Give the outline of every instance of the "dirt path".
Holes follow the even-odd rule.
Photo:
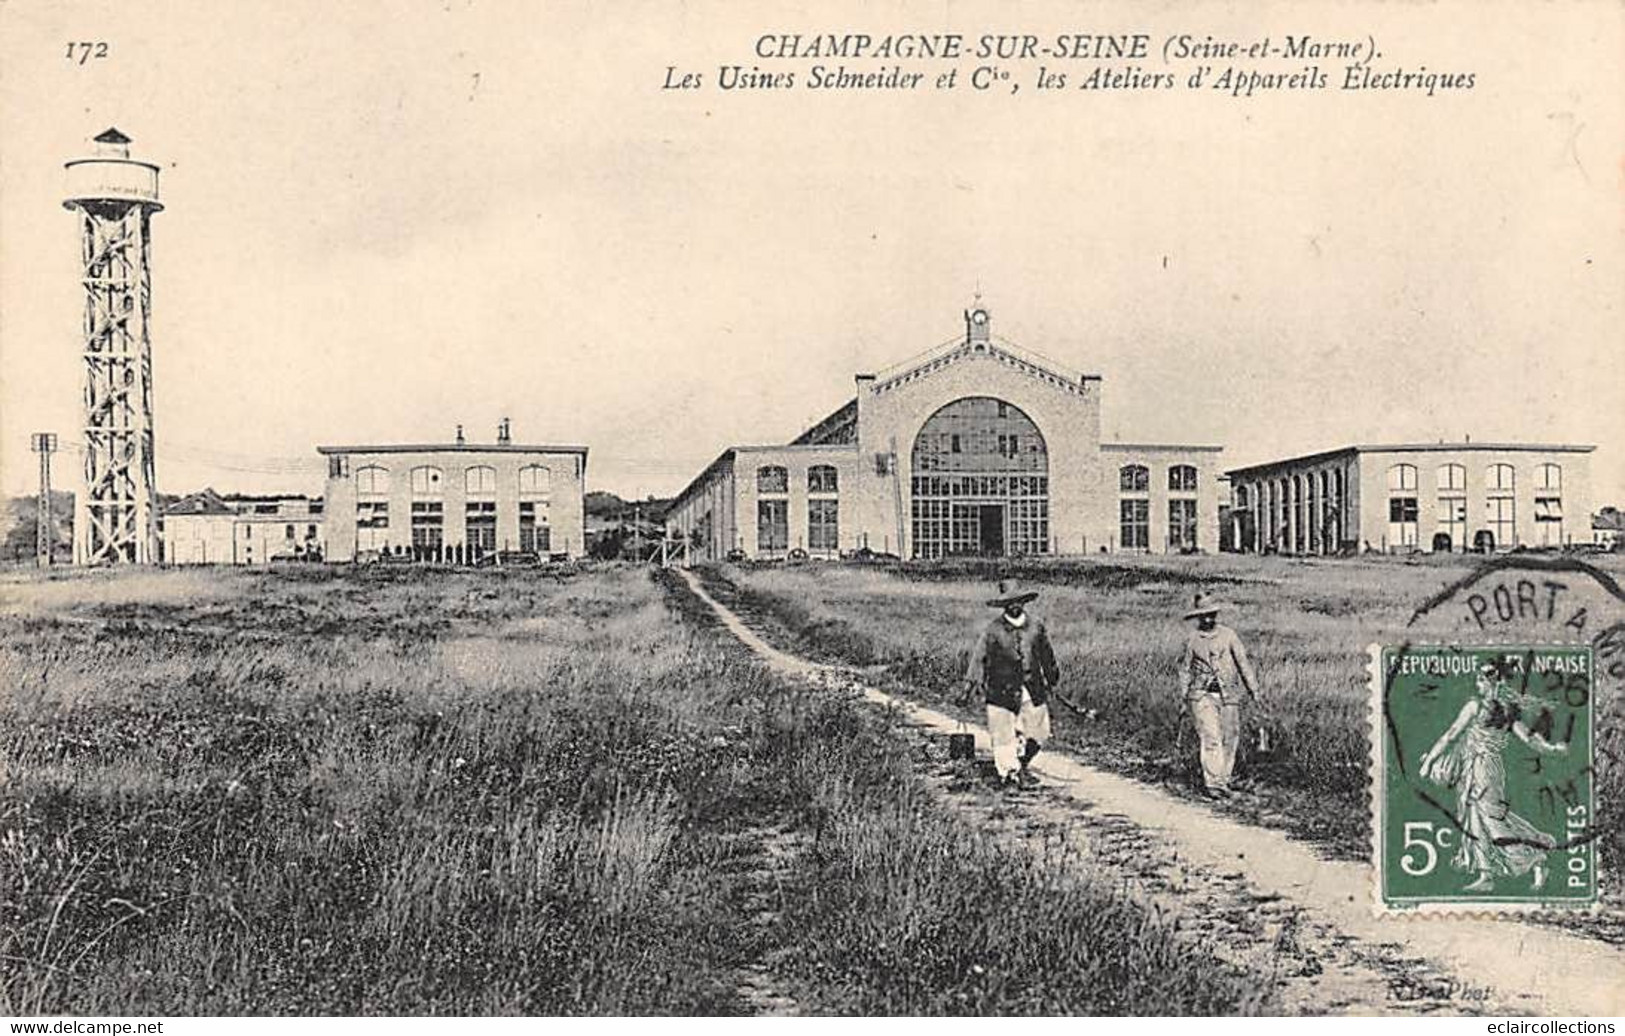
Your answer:
[[[1033,766],[1049,787],[1013,805],[986,793],[962,794],[947,767],[919,753],[944,788],[945,800],[1019,839],[1068,838],[1136,897],[1174,915],[1219,956],[1260,973],[1274,974],[1284,1009],[1312,1013],[1465,1013],[1548,1015],[1618,1015],[1625,1012],[1625,952],[1551,928],[1472,918],[1378,918],[1372,914],[1370,865],[1322,859],[1313,849],[1274,830],[1239,825],[1200,806],[1056,753],[1043,753]],[[851,669],[811,663],[771,646],[704,590],[696,576],[682,571],[689,588],[712,608],[727,628],[779,673],[857,692],[876,705],[896,710],[922,737],[937,741],[960,726],[957,719],[865,685]],[[988,749],[985,729],[973,728],[982,753]]]

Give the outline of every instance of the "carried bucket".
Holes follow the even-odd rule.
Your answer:
[[[964,722],[960,720],[958,732],[952,733],[948,736],[949,756],[950,761],[965,760],[975,760],[975,745],[974,734],[970,732]]]

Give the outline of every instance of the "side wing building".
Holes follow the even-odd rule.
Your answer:
[[[504,420],[495,443],[465,443],[460,432],[453,443],[320,446],[317,450],[328,459],[324,535],[328,561],[346,562],[390,555],[420,560],[476,564],[511,552],[544,558],[575,558],[584,555],[584,485],[588,448],[581,445],[513,444]]]

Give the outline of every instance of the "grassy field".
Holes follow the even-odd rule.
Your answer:
[[[3,589],[0,722],[0,1014],[741,1013],[758,1007],[749,974],[809,1013],[1195,1013],[1270,1010],[1269,979],[1223,966],[1060,848],[1040,855],[1004,848],[936,802],[886,718],[839,693],[775,681],[699,613],[692,597],[638,569],[608,568],[565,573],[305,570],[82,573],[40,582],[11,576]]]
[[[1467,569],[1469,562],[1438,559],[1409,565],[1398,559],[1297,560],[1224,556],[994,566],[977,562],[879,568],[843,566],[731,566],[706,574],[714,589],[790,644],[819,658],[886,668],[880,679],[917,697],[946,704],[955,695],[974,637],[994,613],[983,604],[995,579],[1014,571],[1043,592],[1033,607],[1050,628],[1063,673],[1060,693],[1096,714],[1086,721],[1063,708],[1055,709],[1060,740],[1079,746],[1085,759],[1183,788],[1194,778],[1194,740],[1176,685],[1176,666],[1188,627],[1180,618],[1196,589],[1210,589],[1235,606],[1223,619],[1241,634],[1261,675],[1265,693],[1250,718],[1247,750],[1239,768],[1256,793],[1236,808],[1320,842],[1345,858],[1367,858],[1369,825],[1366,648],[1373,641],[1400,642],[1413,609]],[[1621,769],[1608,766],[1599,793],[1610,857],[1625,846],[1620,826]],[[1625,732],[1605,729],[1601,747],[1625,758]],[[1258,727],[1268,730],[1269,751],[1256,751]]]

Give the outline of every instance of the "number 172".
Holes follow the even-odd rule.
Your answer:
[[[95,42],[67,42],[65,57],[70,61],[74,61],[77,57],[77,64],[83,65],[92,58],[103,59],[109,56],[109,44],[103,40]]]

